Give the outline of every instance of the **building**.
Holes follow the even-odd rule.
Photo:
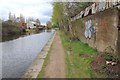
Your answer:
[[[33,29],[37,27],[36,22],[32,21],[28,21],[27,24],[27,28]]]

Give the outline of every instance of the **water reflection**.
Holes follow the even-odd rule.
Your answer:
[[[44,32],[44,30],[40,30],[42,31],[37,31],[33,33],[31,32],[32,33],[28,32],[27,32],[20,34],[16,34],[12,35],[2,36],[2,42],[8,41],[19,38],[20,37],[22,37],[30,35],[37,34],[41,32]],[[0,40],[0,42],[1,42],[1,41]]]
[[[42,49],[45,45],[51,36],[53,35],[54,31],[53,29],[51,32],[42,32],[38,34],[34,34],[29,36],[23,37],[21,37],[17,39],[10,41],[0,43],[1,45],[2,43],[2,71],[3,69],[2,76],[4,78],[20,78],[28,67],[36,57],[37,56],[39,52],[41,52]]]

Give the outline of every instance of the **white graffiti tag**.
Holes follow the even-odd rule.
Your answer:
[[[90,29],[91,25],[91,20],[87,20],[89,21],[85,22],[86,30],[85,28],[85,33],[84,34],[86,38],[91,38],[91,33]]]

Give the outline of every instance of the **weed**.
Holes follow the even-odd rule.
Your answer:
[[[88,78],[95,77],[94,74],[94,72],[92,68],[91,67],[91,62],[94,60],[94,56],[95,58],[97,51],[92,48],[88,46],[88,44],[80,42],[81,41],[74,39],[76,40],[72,39],[72,40],[67,37],[61,30],[60,33],[60,34],[62,42],[63,45],[66,53],[66,57],[67,71],[67,77],[70,78]],[[89,57],[81,56],[83,55],[87,55]],[[67,53],[70,52],[70,54]],[[91,57],[92,55],[93,57]]]

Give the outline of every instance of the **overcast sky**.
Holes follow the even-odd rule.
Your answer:
[[[39,18],[41,22],[41,24],[45,25],[47,21],[49,21],[52,15],[52,7],[53,9],[51,2],[53,1],[51,0],[1,0],[0,3],[0,17],[5,20],[8,19],[8,15],[10,11],[12,13],[19,17],[20,14],[23,14],[24,17],[29,18],[27,17]]]

